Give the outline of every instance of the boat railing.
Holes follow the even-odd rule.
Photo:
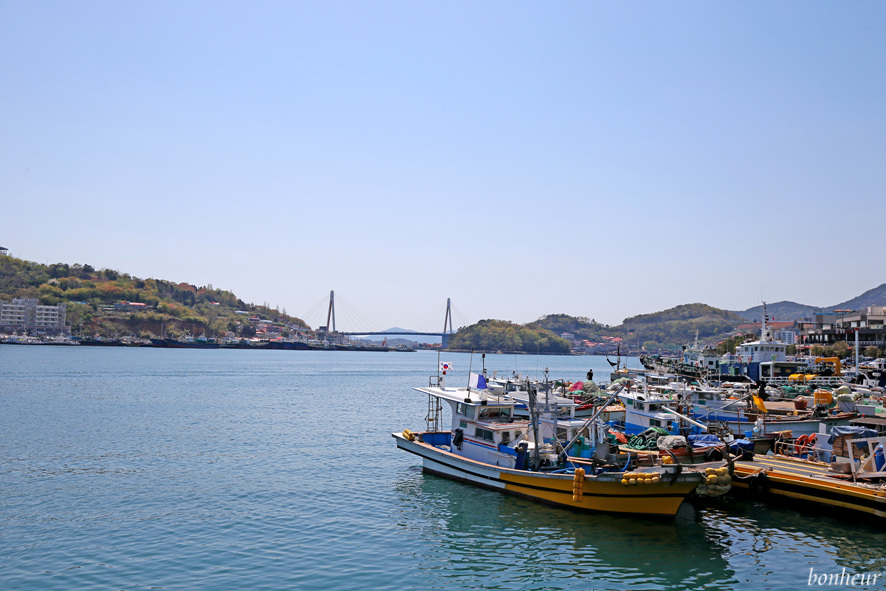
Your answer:
[[[845,378],[840,376],[817,376],[811,379],[805,380],[792,379],[786,376],[781,376],[777,377],[766,377],[760,378],[765,381],[768,386],[786,386],[790,385],[797,386],[806,384],[816,386],[837,386],[841,385],[845,382]]]
[[[799,444],[795,441],[783,440],[776,440],[772,449],[776,455],[780,455],[794,457],[802,457],[805,455],[807,459],[814,459],[820,461],[824,456],[824,452],[833,450],[827,450],[808,444]]]
[[[852,473],[853,482],[855,482],[856,476],[864,473],[865,476],[875,476],[882,477],[886,476],[886,472],[882,471],[876,471],[876,465],[874,461],[877,446],[881,446],[880,455],[882,458],[882,446],[886,446],[886,436],[879,436],[868,438],[859,438],[850,440],[851,445],[847,447]],[[853,450],[853,446],[859,444],[867,444],[867,455],[859,458],[860,466],[856,467]],[[869,463],[873,470],[865,470],[864,466]]]

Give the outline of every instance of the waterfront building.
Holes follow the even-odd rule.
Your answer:
[[[11,301],[0,302],[0,330],[8,332],[26,332],[52,334],[70,334],[70,329],[65,325],[66,319],[66,304],[61,304],[54,306],[40,305],[37,299],[18,298]]]
[[[793,345],[797,343],[797,333],[793,330],[774,330],[773,333],[773,340],[784,343],[787,345]]]
[[[856,330],[860,347],[874,346],[886,349],[886,306],[869,306],[859,311],[846,310],[816,314],[813,322],[804,323],[805,328],[803,337],[806,344],[811,345],[815,344],[828,345],[838,341],[845,341],[852,345],[854,344]]]

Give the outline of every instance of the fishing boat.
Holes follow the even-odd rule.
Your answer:
[[[738,492],[746,492],[762,500],[783,500],[813,507],[819,511],[823,508],[843,511],[866,519],[874,516],[879,524],[886,525],[886,462],[883,449],[886,444],[886,437],[848,437],[851,427],[834,430],[837,435],[819,435],[817,440],[828,440],[826,454],[830,462],[819,461],[822,444],[814,439],[797,438],[793,443],[777,448],[781,453],[765,455],[754,454],[749,458],[735,461],[733,485]]]
[[[826,404],[817,404],[811,409],[800,409],[791,401],[768,401],[757,405],[753,396],[754,392],[743,388],[713,388],[709,386],[693,386],[678,382],[672,382],[665,388],[629,383],[619,396],[626,409],[624,430],[628,436],[644,432],[651,427],[660,428],[673,435],[698,433],[699,424],[716,427],[718,431],[728,432],[735,437],[743,437],[757,425],[758,419],[762,419],[761,433],[792,431],[795,435],[814,434],[823,430],[828,433],[834,426],[845,426],[859,414],[839,406],[827,407],[833,401],[829,397]]]
[[[506,394],[487,390],[480,375],[472,373],[469,387],[447,387],[443,375],[430,377],[428,386],[414,389],[429,398],[426,430],[414,432],[408,429],[392,434],[398,448],[421,457],[424,472],[548,504],[577,510],[673,517],[687,496],[709,483],[710,474],[674,463],[635,468],[628,454],[621,454],[608,440],[608,427],[594,416],[584,421],[584,428],[575,424],[576,419],[561,419],[555,404],[551,404],[550,387],[546,388],[543,402],[534,387],[529,386],[531,415],[527,420],[514,415],[517,402]],[[557,433],[565,424],[574,436],[568,441],[561,440]],[[448,429],[442,425],[445,406],[451,419]],[[605,408],[617,396],[615,392],[600,408]]]

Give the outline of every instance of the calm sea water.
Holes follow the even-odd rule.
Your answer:
[[[0,349],[0,589],[612,589],[806,589],[810,573],[880,573],[886,579],[886,529],[729,498],[706,504],[685,504],[674,521],[576,514],[421,474],[418,458],[397,450],[390,432],[422,428],[428,400],[411,389],[425,384],[437,365],[436,353],[372,353],[37,347],[2,345]],[[539,375],[547,365],[552,377],[581,378],[591,366],[600,380],[610,368],[602,357],[495,356],[486,357],[487,368]],[[469,355],[443,356],[456,365],[450,383],[468,380]]]

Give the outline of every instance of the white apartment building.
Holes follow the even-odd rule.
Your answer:
[[[0,301],[0,330],[11,332],[25,331],[35,333],[58,334],[69,334],[69,328],[65,326],[66,318],[66,304],[51,306],[40,305],[37,299],[27,299],[21,298],[4,302]]]
[[[789,345],[793,345],[797,343],[797,333],[792,330],[783,330],[779,331],[773,331],[773,338],[775,341],[785,343]]]

